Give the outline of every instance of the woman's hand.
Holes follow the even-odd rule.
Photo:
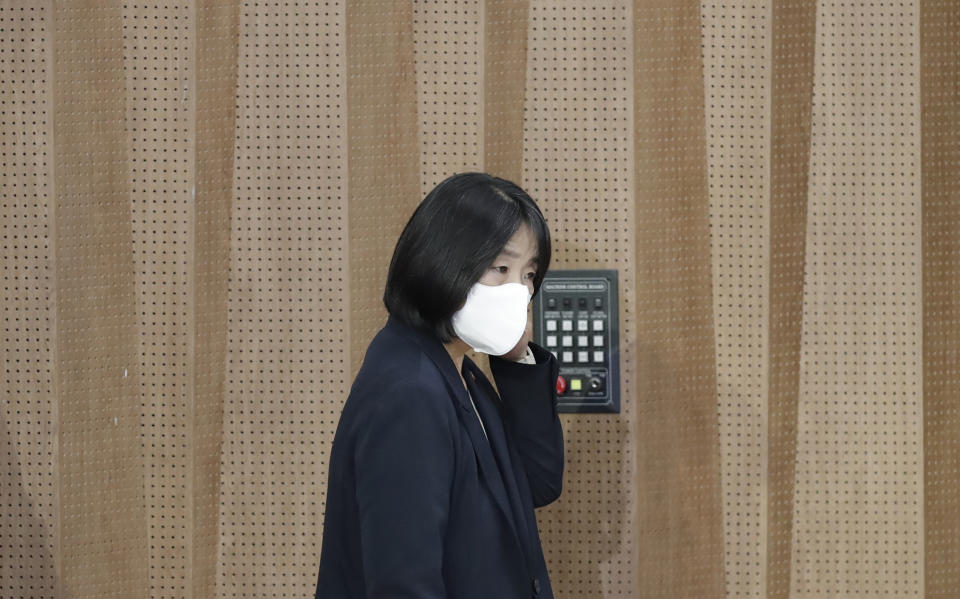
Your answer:
[[[500,357],[507,360],[518,361],[526,355],[528,344],[532,341],[533,335],[532,303],[528,308],[528,312],[525,331],[523,335],[516,345],[508,352]]]

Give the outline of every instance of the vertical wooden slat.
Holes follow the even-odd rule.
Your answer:
[[[237,33],[238,3],[234,0],[196,0],[194,11],[196,22],[194,104],[195,123],[193,219],[192,296],[194,320],[191,324],[193,340],[193,400],[189,415],[191,429],[191,544],[192,558],[190,562],[191,592],[194,599],[213,597],[215,593],[220,492],[220,468],[227,330],[227,302],[230,244],[230,223],[234,157],[237,66]]]
[[[423,197],[442,180],[457,172],[483,170],[484,64],[484,0],[414,0],[412,4],[413,36],[418,122],[420,189],[419,197]]]
[[[141,444],[144,461],[144,505],[147,521],[150,595],[189,597],[192,547],[191,496],[192,441],[190,412],[194,394],[194,346],[191,332],[196,313],[191,291],[194,277],[193,202],[191,191],[195,178],[194,144],[196,137],[194,112],[196,68],[192,46],[197,31],[189,3],[156,2],[149,0],[129,0],[123,3],[123,35],[126,90],[126,131],[130,165],[129,176],[139,360],[138,378],[141,413]]]
[[[387,269],[399,233],[420,200],[418,169],[417,108],[413,40],[413,19],[411,2],[402,0],[360,0],[346,4],[348,206],[349,218],[349,295],[350,361],[352,374],[358,370],[369,341],[387,319],[382,299]]]
[[[529,0],[486,0],[484,4],[483,73],[483,167],[486,172],[521,184],[523,151],[525,85],[527,70],[527,40]]]
[[[924,514],[925,596],[929,599],[956,597],[960,586],[960,4],[953,0],[920,0],[920,79],[921,125],[923,312]]]
[[[869,7],[855,0],[818,0],[806,226],[800,389],[798,402],[790,590],[790,598],[920,596],[923,591],[923,431],[921,171],[919,81],[919,3],[914,1],[880,0]]]
[[[0,360],[4,364],[0,378],[0,597],[46,597],[55,595],[60,565],[59,546],[58,411],[56,390],[54,241],[52,61],[52,1],[2,0],[0,4],[0,150],[3,159],[0,174],[0,274],[4,283],[0,287]]]
[[[635,398],[645,390],[636,368],[637,334],[635,316],[638,308],[634,267],[635,240],[632,107],[633,75],[633,12],[631,0],[608,0],[585,3],[578,0],[538,0],[530,1],[523,155],[523,185],[543,211],[553,239],[552,269],[581,268],[619,269],[619,348],[621,403],[620,414],[562,414],[565,444],[564,490],[557,501],[538,511],[541,538],[554,592],[559,597],[634,596],[638,565],[636,497],[638,466],[633,442],[642,411]]]
[[[816,16],[816,2],[812,0],[773,0],[771,31],[771,149],[769,157],[770,171],[770,220],[768,405],[767,517],[766,596],[770,599],[788,597],[790,588],[794,482],[796,453],[797,406],[799,390],[808,181]]]
[[[770,76],[771,27],[770,16],[772,0],[745,3],[731,0],[702,3],[703,68],[711,247],[713,266],[713,310],[717,375],[717,400],[721,456],[721,490],[724,500],[724,537],[727,595],[734,597],[765,593],[767,544],[768,426],[769,299],[767,281],[769,274],[769,178],[771,81]]]
[[[235,150],[226,331],[227,338],[218,531],[217,597],[311,596],[315,588],[320,549],[328,451],[349,385],[350,325],[347,195],[345,3],[339,0],[283,3],[253,0],[242,3],[239,12]],[[210,176],[206,201],[198,206],[199,224],[223,207],[214,174],[228,164],[201,158],[199,179]],[[223,247],[215,243],[216,253],[202,258],[204,268],[214,269]],[[368,100],[390,107],[392,98],[385,96]],[[204,117],[203,122],[222,131],[221,125]],[[212,342],[210,360],[219,351]],[[217,85],[209,84],[212,102]],[[215,274],[209,273],[209,285],[215,285]],[[211,315],[217,303],[210,298]]]
[[[60,596],[89,597],[139,597],[147,593],[147,552],[140,449],[134,281],[126,138],[121,3],[54,3],[54,63],[53,92],[56,219],[57,357],[59,404],[61,546],[63,563]]]
[[[721,597],[725,594],[722,504],[721,500],[711,270],[699,3],[667,0],[654,3],[634,1],[634,132],[636,159],[637,398],[637,429],[635,435],[638,466],[637,498],[639,559],[636,597],[644,598]]]

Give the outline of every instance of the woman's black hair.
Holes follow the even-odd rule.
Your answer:
[[[436,186],[422,201],[409,220],[399,238],[390,264],[384,295],[384,303],[389,313],[410,325],[428,331],[446,344],[455,337],[450,318],[464,303],[470,289],[483,275],[522,224],[528,225],[537,243],[537,268],[534,280],[534,295],[538,292],[551,259],[551,245],[549,231],[542,213],[530,196],[514,183],[485,173],[470,172],[453,175]]]

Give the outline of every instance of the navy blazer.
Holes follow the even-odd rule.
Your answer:
[[[391,316],[371,343],[343,410],[331,451],[316,599],[507,599],[553,599],[533,508],[551,503],[562,491],[563,441],[556,401],[557,360],[550,352],[530,343],[537,365],[490,358],[492,370],[502,401],[480,369],[466,356],[462,370],[486,429],[486,436],[452,360],[438,339]]]

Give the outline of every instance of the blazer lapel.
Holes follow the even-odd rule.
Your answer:
[[[458,417],[466,429],[474,449],[483,477],[495,500],[511,528],[515,539],[522,552],[526,554],[518,532],[518,523],[515,522],[505,488],[489,442],[474,411],[469,395],[451,358],[439,340],[402,322],[391,315],[388,320],[388,324],[405,330],[407,334],[413,337],[424,352],[434,363],[443,375],[446,384],[457,406]]]
[[[523,504],[515,474],[515,469],[519,463],[511,451],[506,437],[501,410],[496,392],[490,387],[481,371],[469,358],[465,358],[464,363],[465,374],[479,412],[486,426],[486,431],[497,463],[503,466],[500,470],[514,521],[518,531],[522,530],[523,534],[518,534],[525,558],[529,559],[530,551],[528,540],[527,520],[523,512]]]

